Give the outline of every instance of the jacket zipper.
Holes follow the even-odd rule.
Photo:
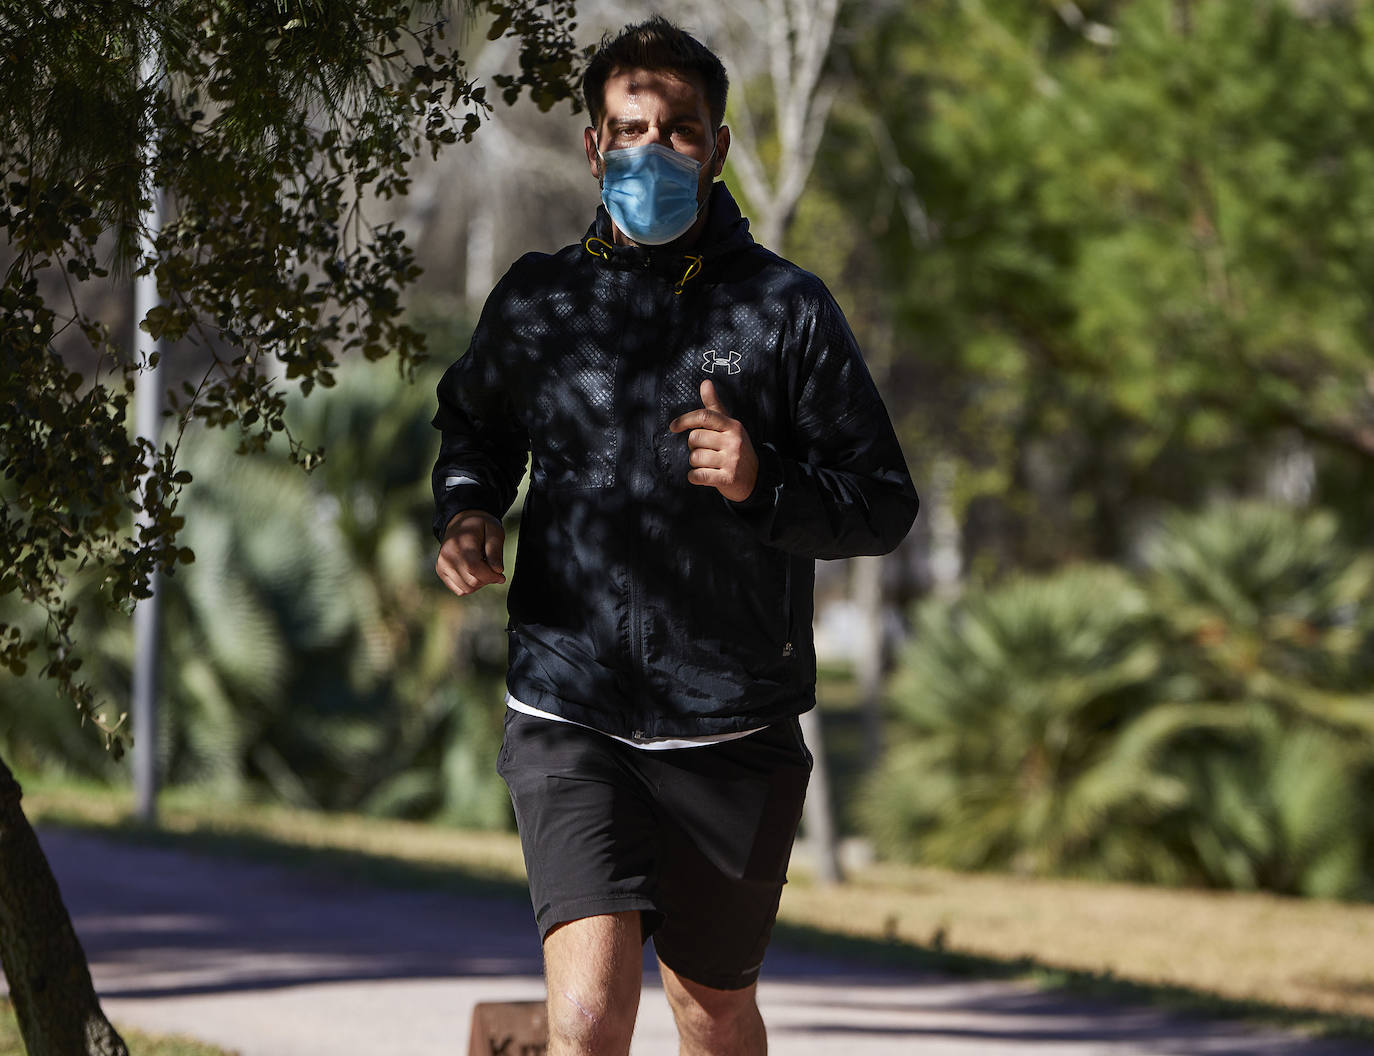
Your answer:
[[[630,655],[631,679],[638,694],[646,682],[644,668],[644,653],[640,582],[642,574],[640,566],[640,535],[643,525],[638,503],[632,501],[629,505],[630,530],[628,535]],[[631,286],[642,288],[645,284],[642,277],[634,276],[631,280]],[[631,371],[636,375],[642,369],[637,357]],[[631,442],[630,451],[641,451],[642,445]],[[632,736],[637,739],[643,736],[643,731],[635,730]],[[652,421],[652,400],[646,412]],[[647,259],[642,265],[642,270],[647,273],[648,265]],[[627,414],[633,401],[625,401]],[[652,458],[652,445],[650,445],[650,458]],[[627,291],[627,302],[631,294]]]
[[[791,559],[787,557],[786,562],[783,597],[785,638],[782,653],[782,657],[791,657],[793,653],[793,628],[791,607],[792,577]]]

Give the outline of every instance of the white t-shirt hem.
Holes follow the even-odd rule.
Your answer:
[[[529,706],[507,693],[505,700],[507,707],[520,713],[544,719],[581,726],[635,748],[643,750],[665,750],[698,747],[739,739],[757,732],[766,727],[762,726],[743,731],[687,737],[626,737],[610,734],[585,724]]]

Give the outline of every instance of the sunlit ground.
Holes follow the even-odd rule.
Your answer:
[[[1098,973],[1160,989],[1179,987],[1220,998],[1323,1013],[1311,1025],[1331,1030],[1346,1016],[1365,1021],[1343,1024],[1348,1029],[1374,1032],[1374,906],[1268,896],[1025,878],[876,864],[853,874],[845,885],[831,889],[818,888],[798,869],[785,894],[780,919],[785,928],[870,940],[869,951],[918,957],[938,950],[1008,963],[1029,959],[1039,968]],[[163,831],[203,849],[309,861],[312,855],[331,855],[331,869],[340,864],[377,881],[431,884],[455,877],[508,890],[523,877],[518,841],[512,834],[470,832],[415,823],[269,807],[217,805],[186,791],[165,795],[160,819]],[[124,793],[30,778],[23,803],[33,821],[105,827],[129,825],[130,797]],[[148,836],[129,826],[130,836]]]

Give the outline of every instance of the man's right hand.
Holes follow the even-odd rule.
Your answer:
[[[445,585],[458,596],[470,595],[488,584],[505,582],[503,559],[505,532],[499,520],[485,511],[467,510],[456,514],[447,525],[436,564],[436,572]]]

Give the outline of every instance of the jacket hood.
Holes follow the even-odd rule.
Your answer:
[[[682,258],[690,256],[702,256],[704,268],[753,245],[754,241],[749,231],[749,221],[743,214],[722,180],[713,184],[706,203],[707,220],[698,243],[688,248],[665,246],[614,246],[605,259],[614,266],[634,267],[647,265],[656,271],[659,266],[680,271]],[[593,237],[612,244],[613,234],[611,218],[602,204],[597,209],[596,217],[584,236],[583,243]]]

